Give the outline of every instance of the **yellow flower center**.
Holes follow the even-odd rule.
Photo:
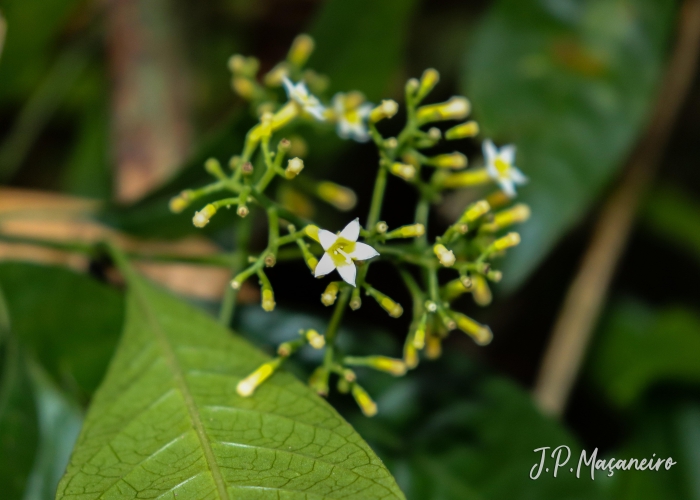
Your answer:
[[[357,110],[357,108],[352,108],[354,109],[346,109],[345,113],[344,114],[344,119],[349,123],[354,125],[357,124],[361,123],[361,119],[360,115]]]
[[[342,237],[338,237],[336,241],[327,251],[327,252],[331,257],[336,267],[352,264],[352,258],[349,256],[354,252],[356,243],[353,241],[348,240]]]
[[[511,165],[499,157],[494,160],[494,165],[500,177],[507,178],[508,176]]]

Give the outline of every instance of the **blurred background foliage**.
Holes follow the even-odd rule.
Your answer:
[[[167,200],[179,190],[206,182],[202,161],[212,156],[224,161],[241,147],[243,135],[255,119],[230,90],[226,60],[234,52],[256,55],[265,71],[275,65],[299,31],[313,34],[318,48],[309,64],[331,78],[331,91],[361,89],[372,100],[400,96],[405,79],[433,66],[443,75],[435,100],[463,92],[473,101],[474,115],[488,137],[518,145],[518,164],[531,180],[519,198],[532,206],[533,217],[522,229],[523,244],[504,261],[504,279],[491,306],[477,312],[467,300],[463,306],[479,320],[490,324],[496,336],[490,347],[475,349],[466,338],[451,337],[441,361],[426,363],[400,380],[380,375],[361,379],[380,404],[377,418],[364,419],[347,398],[334,396],[331,401],[383,458],[409,499],[700,499],[700,171],[697,167],[700,91],[696,77],[615,278],[581,376],[561,422],[538,412],[529,394],[551,327],[588,241],[594,217],[648,123],[674,40],[680,3],[662,0],[289,0],[185,2],[180,0],[1,0],[8,33],[0,65],[0,235],[10,235],[19,216],[19,236],[41,237],[53,212],[36,193],[59,193],[99,200],[87,218],[136,241],[175,240],[200,234],[186,213],[176,217],[167,211]],[[36,253],[0,241],[0,481],[4,499],[52,499],[89,401],[111,358],[123,321],[123,289],[107,262],[98,257],[76,261],[61,255]],[[125,151],[115,120],[129,120],[137,99],[121,101],[114,90],[124,67],[124,31],[114,19],[120,7],[137,21],[128,31],[134,53],[158,63],[137,69],[133,88],[151,91],[145,100],[175,92],[164,113],[148,108],[136,132],[153,139],[177,130],[179,158],[135,200],[120,203],[120,158],[144,152]],[[303,266],[279,265],[272,272],[280,308],[269,315],[253,305],[244,308],[234,328],[268,350],[303,324],[323,323],[328,314],[318,301],[323,285],[306,280]],[[366,212],[376,160],[372,146],[343,143],[329,130],[303,129],[308,145],[307,169],[356,190],[359,202],[352,214],[339,214],[318,203],[318,219],[334,227]],[[679,464],[666,473],[616,473],[612,478],[528,477],[537,447],[562,445],[594,450],[608,457],[672,456]],[[392,320],[367,306],[340,335],[356,351],[398,353],[408,319]],[[401,200],[414,194],[394,178],[383,218],[393,227],[409,220]],[[209,241],[230,250],[233,216],[221,214],[204,231]],[[213,312],[220,289],[204,295],[173,287]],[[470,200],[454,193],[440,208],[446,220]],[[463,150],[478,154],[479,144],[464,140]],[[305,377],[304,358],[290,369]],[[253,240],[261,243],[266,229],[260,227]],[[63,227],[68,236],[86,232]]]

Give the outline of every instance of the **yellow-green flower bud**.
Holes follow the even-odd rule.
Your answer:
[[[515,232],[512,232],[498,239],[493,242],[492,246],[495,251],[500,251],[516,246],[520,243],[521,239],[519,234]]]
[[[217,209],[213,204],[208,204],[201,210],[195,213],[193,219],[193,223],[195,227],[201,228],[205,227],[209,222],[212,216],[216,213]]]
[[[435,254],[441,264],[446,267],[451,267],[455,263],[456,259],[453,252],[447,249],[444,245],[440,244],[436,244],[433,248]]]
[[[269,312],[273,311],[276,305],[274,298],[274,293],[272,289],[262,289],[262,307],[265,311]]]
[[[384,234],[386,233],[388,229],[388,224],[384,221],[380,221],[375,225],[375,229],[376,233],[380,234]]]
[[[349,188],[341,186],[329,181],[319,182],[316,193],[321,199],[343,211],[348,211],[355,207],[357,201],[357,197],[354,191]]]
[[[427,324],[427,315],[423,314],[414,333],[412,343],[415,348],[419,350],[423,349],[425,347],[425,343]]]
[[[406,365],[403,360],[382,356],[371,356],[367,358],[367,366],[382,371],[389,373],[395,376],[403,376],[406,372]]]
[[[313,38],[306,34],[299,34],[294,40],[288,53],[287,60],[292,64],[298,67],[304,66],[314,49],[315,44]]]
[[[303,161],[300,158],[296,157],[288,160],[287,166],[285,170],[285,177],[288,179],[292,179],[301,173],[304,167]]]
[[[428,159],[428,164],[435,167],[441,168],[458,169],[465,168],[467,165],[467,158],[464,154],[457,152],[449,154],[443,154]]]
[[[282,361],[282,358],[276,358],[262,365],[252,373],[238,383],[237,388],[237,393],[243,397],[248,397],[252,395],[258,386],[270,377],[280,365]]]
[[[308,383],[311,389],[312,389],[318,394],[324,396],[328,395],[328,385],[329,373],[327,369],[320,365],[312,374],[309,379]]]
[[[305,337],[310,345],[315,349],[322,349],[325,345],[325,337],[319,334],[316,330],[312,329],[308,329],[305,333]]]
[[[365,416],[370,417],[376,415],[377,411],[377,407],[376,403],[372,400],[368,393],[360,386],[358,384],[354,383],[352,387],[352,394],[358,405],[362,411]]]
[[[387,239],[396,238],[404,238],[419,237],[425,234],[425,226],[419,222],[415,224],[403,226],[391,231],[386,235]]]
[[[485,184],[492,182],[492,179],[485,168],[481,168],[477,169],[471,169],[461,172],[452,174],[444,178],[441,183],[444,188],[457,188],[473,186]]]
[[[318,235],[319,231],[319,227],[315,225],[307,225],[304,229],[305,234],[309,237],[317,242],[321,242]]]
[[[454,300],[465,293],[473,291],[474,282],[467,277],[464,276],[449,282],[444,285],[442,293],[442,298],[449,302]]]
[[[506,210],[501,211],[495,214],[492,222],[483,226],[483,230],[487,231],[494,232],[509,226],[527,221],[530,217],[531,213],[529,206],[525,204],[517,204]]]
[[[186,209],[190,204],[192,200],[192,190],[184,190],[178,195],[172,198],[169,203],[169,207],[172,213],[180,213]]]
[[[434,104],[423,106],[417,109],[416,114],[416,118],[420,124],[437,121],[450,120],[459,120],[464,118],[470,113],[470,102],[464,97],[456,96],[443,103]]]
[[[424,71],[420,80],[420,84],[417,96],[419,100],[426,96],[436,86],[440,79],[438,71],[432,68],[429,68]]]
[[[401,316],[403,312],[402,306],[386,295],[371,287],[367,289],[368,294],[372,296],[383,309],[388,312],[391,317],[397,318]]]
[[[285,62],[281,62],[275,66],[264,76],[263,80],[265,84],[269,87],[280,87],[282,84],[285,77],[288,77],[289,71],[288,64]]]
[[[206,160],[204,167],[206,171],[211,175],[219,179],[225,179],[226,177],[221,166],[220,162],[215,158],[210,158]]]
[[[445,138],[448,140],[453,140],[465,138],[471,138],[476,136],[479,132],[479,124],[475,121],[469,121],[464,123],[463,123],[449,129],[445,133]]]
[[[412,165],[398,162],[394,162],[389,169],[391,173],[407,181],[411,181],[415,176],[416,172],[416,168]]]
[[[414,369],[418,365],[419,361],[417,349],[413,342],[407,342],[404,347],[403,360],[405,365],[407,369]]]
[[[472,337],[477,344],[481,345],[485,345],[491,342],[493,335],[489,327],[481,324],[461,313],[453,311],[452,315],[456,322],[458,328]]]
[[[393,100],[389,99],[387,100],[383,100],[380,105],[371,110],[369,117],[370,122],[375,123],[381,120],[385,119],[389,119],[393,117],[398,111],[398,103]]]
[[[458,221],[468,223],[475,221],[490,211],[491,208],[489,204],[486,200],[479,200],[468,207]]]
[[[326,288],[321,297],[321,302],[326,306],[330,306],[334,304],[337,298],[338,290],[339,292],[339,287],[338,282],[330,282]]]
[[[244,77],[234,77],[232,81],[232,87],[235,92],[241,97],[247,100],[253,99],[255,92],[255,83],[248,78]]]
[[[441,338],[436,335],[429,335],[426,339],[426,346],[425,353],[427,358],[433,360],[438,359],[442,353]]]
[[[476,274],[473,279],[472,296],[476,304],[481,306],[485,306],[489,305],[492,301],[493,296],[489,286],[485,278],[480,274]]]

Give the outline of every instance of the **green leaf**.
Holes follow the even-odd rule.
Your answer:
[[[287,372],[276,373],[249,398],[237,396],[236,383],[267,359],[260,352],[201,312],[147,283],[121,263],[129,284],[126,322],[122,340],[103,384],[95,395],[69,466],[59,486],[57,499],[110,497],[114,498],[171,495],[179,499],[210,498],[309,498],[404,498],[388,471],[360,436],[323,400]]]
[[[331,0],[326,2],[309,32],[316,39],[316,49],[309,62],[309,66],[330,76],[332,89],[337,91],[360,90],[371,100],[376,100],[386,96],[391,78],[395,76],[401,64],[403,51],[416,0],[355,0],[351,2],[344,0]]]
[[[83,417],[82,413],[77,404],[73,401],[53,383],[47,373],[36,363],[29,362],[29,372],[36,399],[39,424],[38,434],[40,439],[36,458],[30,474],[24,494],[24,500],[54,500],[57,486],[67,466],[71,452],[79,433]]]
[[[680,308],[669,308],[656,311],[640,303],[627,302],[616,305],[602,330],[590,357],[589,373],[602,391],[615,406],[628,407],[637,401],[652,384],[662,382],[700,383],[700,365],[697,354],[700,350],[700,317],[693,312]]]
[[[116,345],[121,327],[124,307],[123,295],[118,291],[89,277],[63,268],[15,262],[0,263],[0,280],[7,295],[7,302],[13,323],[13,333],[60,385],[76,394],[81,399],[93,392],[101,380]]]
[[[644,208],[643,215],[643,220],[654,233],[675,244],[700,262],[700,219],[700,203],[693,199],[687,194],[679,189],[668,186],[656,190],[652,193]]]
[[[10,335],[10,322],[2,291],[0,291],[0,481],[4,498],[11,500],[21,500],[37,449],[37,417],[32,388],[27,371],[24,354],[19,347],[15,338]]]
[[[654,459],[671,457],[676,464],[667,471],[663,465],[659,471],[616,471],[611,486],[611,498],[618,500],[700,500],[700,422],[700,401],[697,396],[691,397],[674,394],[655,394],[653,398],[647,400],[633,425],[631,435],[623,447],[610,455],[622,459],[636,458],[640,460],[655,455]]]
[[[514,142],[518,148],[517,163],[530,180],[527,186],[521,187],[518,200],[532,205],[532,219],[522,227],[522,243],[516,252],[510,252],[504,264],[504,287],[509,290],[521,283],[565,232],[580,220],[622,164],[645,123],[659,82],[674,17],[675,3],[656,0],[529,1],[499,0],[489,14],[475,39],[467,61],[464,90],[474,103],[475,113],[485,135],[501,142]]]

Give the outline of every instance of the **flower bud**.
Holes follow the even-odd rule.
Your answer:
[[[519,234],[515,232],[511,232],[493,242],[492,246],[495,251],[500,251],[516,246],[520,243],[521,239]]]
[[[389,169],[391,173],[407,181],[411,181],[415,176],[416,172],[416,168],[412,165],[398,162],[394,162]]]
[[[475,121],[469,121],[464,123],[463,123],[449,129],[445,133],[445,138],[449,140],[453,140],[465,138],[471,138],[476,136],[479,132],[479,124]]]
[[[429,93],[436,86],[439,81],[440,77],[438,71],[432,68],[429,68],[424,71],[422,76],[420,80],[420,86],[418,90],[418,99],[421,99]]]
[[[297,157],[288,160],[287,166],[285,170],[285,177],[288,179],[292,179],[301,173],[304,167],[303,161]]]
[[[473,290],[473,281],[469,280],[468,287],[463,278],[468,278],[466,277],[462,277],[451,281],[444,285],[441,296],[445,300],[449,302],[454,300],[465,293],[469,292]]]
[[[215,158],[210,158],[206,160],[204,167],[206,171],[211,175],[219,179],[223,179],[227,177],[223,171],[223,170],[219,161]]]
[[[380,105],[371,110],[369,117],[370,122],[375,123],[383,119],[389,119],[393,117],[398,111],[398,103],[393,100],[389,99],[387,100],[383,100]]]
[[[447,249],[444,245],[440,244],[436,244],[433,248],[435,254],[442,265],[446,267],[451,267],[455,263],[456,259],[453,252]]]
[[[465,168],[467,165],[467,158],[464,154],[457,152],[449,154],[443,154],[428,159],[428,164],[435,167],[441,168],[458,169]]]
[[[239,395],[243,397],[247,397],[253,394],[257,387],[270,377],[281,364],[283,358],[276,358],[262,365],[252,373],[238,383],[236,390]]]
[[[369,287],[367,291],[387,313],[392,317],[397,318],[401,316],[403,312],[402,306],[386,295],[373,288]]]
[[[329,373],[327,369],[323,366],[319,366],[312,374],[309,379],[308,383],[311,389],[312,389],[318,394],[324,396],[328,395],[328,383]]]
[[[406,365],[403,360],[382,356],[371,356],[367,358],[367,366],[368,366],[377,370],[386,372],[396,376],[403,376],[406,372]]]
[[[201,228],[205,227],[209,222],[211,218],[217,211],[216,207],[212,204],[208,204],[201,210],[195,213],[193,219],[193,223],[195,227]]]
[[[489,305],[492,301],[493,296],[489,286],[486,280],[482,274],[476,274],[473,279],[472,296],[476,304],[480,306],[485,306]]]
[[[330,306],[334,304],[337,298],[337,295],[339,290],[339,286],[337,282],[330,282],[326,288],[321,297],[321,302],[326,306]]]
[[[235,74],[240,73],[244,70],[246,62],[245,61],[245,57],[239,54],[234,54],[229,58],[228,62],[228,66],[231,72]]]
[[[276,305],[274,298],[274,293],[272,289],[262,289],[262,307],[265,311],[269,312],[273,311]]]
[[[490,183],[492,180],[486,168],[479,168],[477,169],[471,169],[461,172],[452,174],[446,177],[442,180],[441,185],[446,188],[459,188],[480,185]]]
[[[300,34],[293,41],[287,57],[287,60],[292,64],[298,67],[304,66],[314,49],[315,44],[313,38],[306,34]]]
[[[427,324],[427,315],[423,314],[415,331],[413,337],[412,343],[415,348],[419,350],[423,349],[425,345],[426,332]]]
[[[307,225],[304,229],[305,234],[309,237],[317,242],[321,242],[318,235],[319,231],[319,227],[315,225]]]
[[[458,328],[472,337],[477,344],[481,345],[485,345],[491,342],[493,335],[489,327],[481,324],[461,313],[452,311],[452,315],[456,322]]]
[[[531,213],[529,206],[525,204],[516,204],[516,205],[506,210],[501,211],[495,214],[492,222],[483,226],[483,230],[494,232],[509,226],[527,221],[530,217]]]
[[[247,100],[253,99],[255,92],[255,85],[249,78],[241,77],[234,77],[232,81],[232,87],[235,92],[241,97]]]
[[[489,204],[486,200],[479,200],[468,207],[460,218],[459,220],[462,222],[473,222],[475,221],[490,211],[491,208]]]
[[[417,109],[416,114],[416,118],[420,124],[437,121],[450,120],[459,120],[464,118],[470,113],[470,102],[464,97],[456,96],[443,103],[434,104],[423,106]]]
[[[418,365],[419,361],[417,350],[413,342],[407,342],[404,346],[403,360],[405,365],[407,369],[414,369]]]
[[[414,78],[410,78],[406,83],[405,88],[405,92],[407,96],[411,96],[412,95],[419,89],[420,85],[420,83],[418,79]]]
[[[282,85],[284,78],[289,76],[289,70],[288,66],[285,62],[281,62],[275,66],[264,76],[263,80],[265,84],[269,87],[279,87]]]
[[[317,194],[321,199],[343,211],[348,211],[355,207],[357,200],[356,194],[352,190],[329,181],[319,182],[317,189]]]
[[[388,226],[386,222],[384,221],[379,221],[375,226],[375,231],[379,234],[384,234],[388,231]]]
[[[192,190],[184,190],[178,195],[172,198],[169,203],[169,207],[171,212],[176,213],[180,213],[186,209],[190,204],[192,200]]]
[[[386,236],[388,238],[404,238],[419,237],[425,234],[425,226],[419,222],[415,224],[403,226],[389,232]]]
[[[310,345],[315,349],[322,349],[325,345],[325,336],[321,335],[314,329],[308,329],[304,334],[305,337]]]
[[[250,161],[246,161],[240,166],[242,175],[246,175],[247,176],[252,174],[254,170],[254,168],[251,162]]]
[[[358,405],[362,411],[365,416],[370,417],[376,415],[377,411],[377,407],[376,403],[372,400],[368,393],[360,386],[356,382],[352,386],[352,394]]]
[[[437,359],[442,355],[441,338],[436,335],[429,335],[426,339],[426,346],[425,353],[427,358],[433,360]]]

